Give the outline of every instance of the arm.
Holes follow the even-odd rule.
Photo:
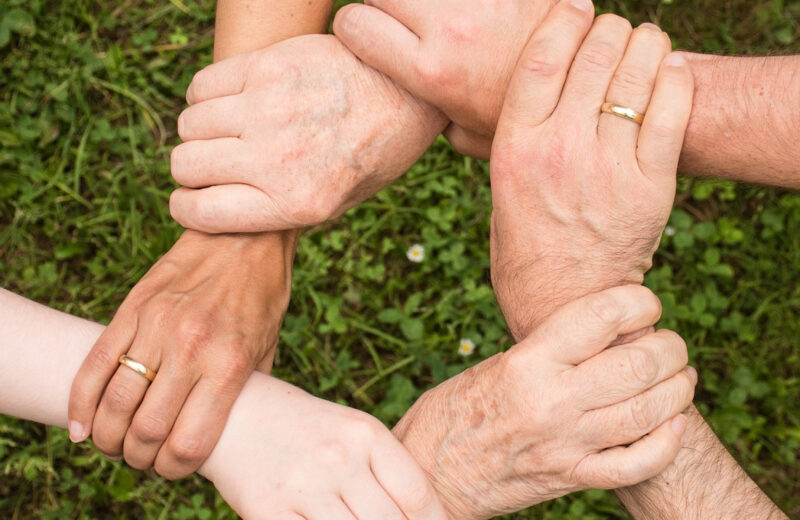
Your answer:
[[[800,189],[800,149],[797,145],[797,134],[800,127],[800,56],[748,57],[727,57],[688,53],[682,53],[692,70],[696,88],[693,109],[680,162],[680,172],[693,175],[723,177],[743,181]]]
[[[641,282],[672,207],[676,169],[692,101],[692,73],[680,54],[673,53],[664,59],[670,48],[664,35],[650,26],[634,29],[617,19],[601,16],[583,43],[577,54],[553,52],[568,45],[567,31],[550,38],[535,34],[512,82],[495,138],[491,169],[493,189],[492,274],[499,301],[515,336],[523,338],[543,322],[565,297],[573,298],[622,283]],[[633,513],[645,518],[782,518],[777,508],[739,468],[694,408],[689,408],[684,446],[673,464],[661,476],[620,492]],[[635,110],[646,113],[642,126],[607,114],[596,115],[596,107],[606,98],[630,100]],[[629,42],[627,50],[613,43],[612,35]],[[542,63],[539,47],[552,51]],[[588,127],[574,122],[592,120]]]
[[[687,428],[682,442],[683,446],[674,462],[659,476],[632,487],[618,489],[616,493],[635,519],[651,519],[678,518],[712,520],[731,518],[757,518],[765,520],[779,520],[788,518],[778,508],[749,477],[729,453],[693,405],[684,414],[687,418]]]
[[[154,466],[164,477],[179,478],[197,469],[216,442],[231,406],[253,369],[270,372],[280,326],[289,299],[292,263],[299,231],[289,231],[278,234],[212,236],[189,230],[135,287],[84,362],[73,385],[70,406],[70,435],[78,443],[91,435],[100,450],[112,456],[124,455],[128,463],[139,470]],[[220,0],[218,7],[214,55],[216,60],[263,47],[292,36],[324,30],[331,8],[330,0],[292,1]],[[124,353],[160,373],[150,387],[116,362]]]
[[[453,145],[464,153],[488,159],[501,107],[515,64],[529,36],[555,2],[548,0],[529,2],[518,0],[503,2],[499,7],[490,2],[473,5],[466,11],[459,0],[365,0],[364,5],[352,4],[340,10],[334,22],[335,33],[350,49],[368,64],[387,74],[415,95],[441,109],[454,122],[446,133]],[[800,56],[747,58],[722,57],[683,53],[695,77],[696,93],[691,120],[681,158],[680,172],[689,175],[710,175],[800,189],[800,148],[794,144],[800,119]]]
[[[425,475],[398,441],[380,422],[366,414],[313,397],[299,389],[264,374],[255,373],[250,376],[236,400],[218,443],[200,469],[200,473],[212,481],[223,497],[239,514],[248,519],[364,520],[406,518],[412,520],[444,520],[444,513]],[[68,396],[70,384],[84,357],[103,330],[103,326],[53,310],[0,289],[0,413],[61,427],[66,427]]]

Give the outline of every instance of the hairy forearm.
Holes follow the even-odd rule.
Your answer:
[[[721,443],[693,405],[685,414],[688,420],[682,448],[673,464],[659,476],[635,486],[617,490],[617,494],[635,519],[655,519],[678,518],[689,520],[709,520],[734,518],[785,519],[784,515],[746,474]]]
[[[681,156],[680,173],[691,175],[723,177],[743,181],[800,189],[800,148],[796,143],[800,120],[800,56],[742,57],[726,57],[687,53],[682,53],[689,63],[695,79],[694,105]]]

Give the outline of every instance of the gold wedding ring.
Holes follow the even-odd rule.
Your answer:
[[[142,376],[151,382],[155,379],[156,373],[141,363],[132,359],[126,355],[122,355],[119,359],[119,363],[129,368],[138,374]]]
[[[644,119],[644,114],[636,111],[630,108],[621,106],[613,103],[606,102],[601,105],[601,112],[611,114],[625,119],[641,125]]]

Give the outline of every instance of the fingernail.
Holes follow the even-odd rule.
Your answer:
[[[571,0],[570,2],[572,6],[576,7],[576,8],[586,12],[593,12],[594,8],[591,0]]]
[[[698,374],[695,368],[691,366],[688,366],[684,369],[692,380],[694,384],[696,384],[698,380]]]
[[[361,9],[354,7],[352,8],[348,8],[341,12],[342,20],[341,27],[344,31],[348,33],[352,33],[356,32],[359,21],[358,20],[361,14]]]
[[[87,437],[86,429],[83,425],[78,422],[73,420],[68,422],[68,428],[70,440],[75,443],[83,442]]]
[[[122,456],[110,456],[106,455],[106,458],[113,462],[119,462],[121,459],[122,461]]]
[[[662,32],[660,28],[656,25],[652,23],[646,22],[639,25],[638,28],[648,29],[655,30]]]
[[[682,413],[672,419],[671,423],[671,427],[674,432],[677,436],[682,436],[686,429],[686,418]]]
[[[686,64],[685,60],[681,54],[674,52],[666,57],[663,62],[666,66],[677,67],[681,67]]]

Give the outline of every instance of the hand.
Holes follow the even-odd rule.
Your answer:
[[[366,63],[389,76],[417,97],[441,109],[454,122],[445,133],[456,149],[464,154],[487,159],[506,90],[519,56],[531,34],[557,0],[517,0],[464,2],[460,0],[365,0],[364,4],[350,4],[339,10],[333,24],[334,32],[348,48]],[[593,13],[591,2],[583,4]]]
[[[586,488],[615,488],[640,482],[660,473],[677,456],[686,422],[681,413],[692,401],[697,374],[687,363],[686,345],[677,334],[664,330],[648,334],[631,343],[607,348],[617,336],[650,327],[660,318],[660,301],[642,286],[625,286],[590,295],[562,307],[523,342],[430,390],[404,415],[394,432],[427,473],[452,518],[463,520],[490,518]]]
[[[499,302],[515,338],[525,337],[552,309],[588,293],[623,284],[643,282],[673,205],[678,159],[692,104],[692,75],[679,56],[671,54],[668,37],[650,23],[632,31],[627,20],[609,14],[598,17],[592,26],[592,14],[564,2],[556,6],[528,43],[511,84],[495,138],[491,166],[493,203],[492,234],[492,279]],[[646,114],[642,125],[599,111],[606,99]]]
[[[185,227],[208,232],[242,232],[293,229],[320,223],[337,216],[380,190],[406,171],[444,128],[445,119],[438,111],[412,97],[386,77],[364,65],[333,36],[313,35],[287,40],[260,51],[218,62],[197,73],[186,95],[191,106],[181,114],[177,127],[184,142],[172,152],[172,175],[182,187],[172,194],[170,206],[173,217]]]
[[[270,369],[282,317],[288,305],[291,263],[294,251],[294,236],[209,236],[189,231],[161,258],[128,295],[112,321],[84,361],[72,385],[69,407],[70,435],[75,442],[84,440],[91,433],[97,447],[112,458],[122,455],[133,468],[146,469],[154,464],[158,473],[167,478],[180,478],[197,469],[213,448],[221,432],[230,409],[249,375],[257,367],[266,372]],[[118,362],[119,355],[126,354],[158,373],[153,383]]]
[[[245,519],[294,520],[446,520],[445,512],[424,473],[395,437],[378,421],[367,414],[313,397],[290,385],[261,374],[253,374],[232,411],[224,433],[212,455],[200,471],[213,482],[224,499]]]

